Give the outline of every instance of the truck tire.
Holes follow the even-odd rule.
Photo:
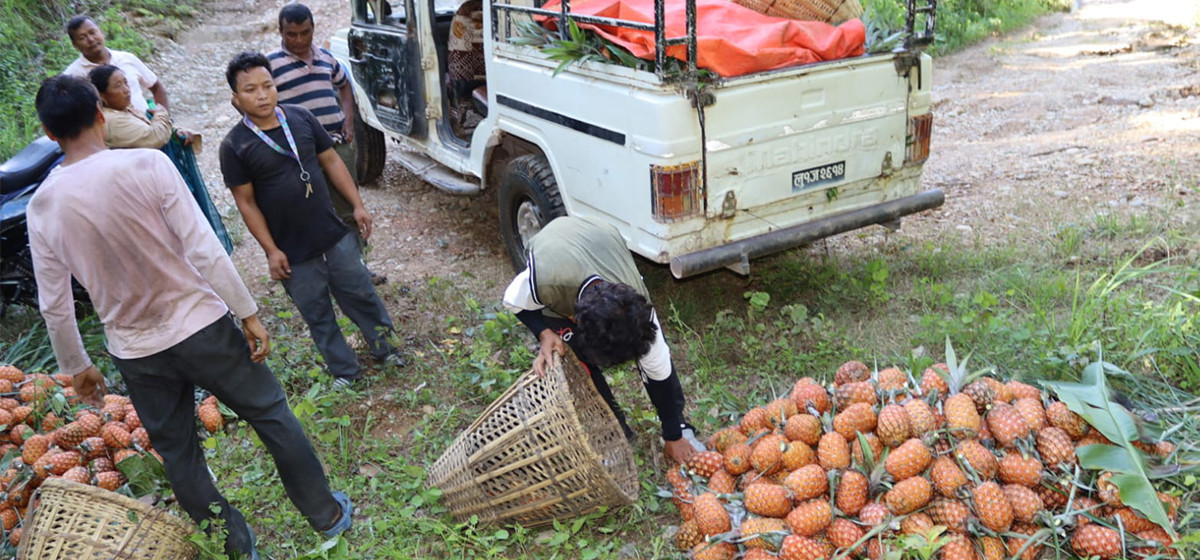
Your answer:
[[[354,142],[356,167],[355,172],[355,179],[360,186],[372,183],[382,174],[386,160],[386,148],[385,137],[381,131],[367,125],[356,109],[355,114],[355,137]]]
[[[506,250],[515,271],[523,270],[526,265],[526,250],[528,241],[550,221],[566,215],[552,170],[544,155],[525,155],[513,159],[506,166],[499,190],[499,211],[501,230]]]

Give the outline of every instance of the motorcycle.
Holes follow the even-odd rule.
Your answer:
[[[61,163],[64,155],[57,143],[43,135],[0,166],[0,318],[5,315],[10,305],[25,305],[37,308],[37,289],[28,234],[26,212],[29,202],[42,182],[51,170]],[[90,302],[85,290],[73,280],[72,284],[76,303],[85,306]]]

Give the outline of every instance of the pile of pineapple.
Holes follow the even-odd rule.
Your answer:
[[[105,396],[102,410],[84,408],[72,388],[72,377],[64,374],[27,374],[12,365],[0,365],[0,521],[3,535],[13,547],[19,545],[24,520],[34,492],[47,478],[58,477],[115,491],[128,482],[117,466],[132,456],[149,453],[161,462],[161,457],[152,449],[149,437],[128,397],[110,394]]]
[[[674,543],[697,559],[802,560],[879,559],[897,557],[909,534],[942,543],[936,557],[946,560],[1034,560],[1059,548],[1085,558],[1113,559],[1127,552],[1130,557],[1178,557],[1168,532],[1123,503],[1109,473],[1100,474],[1079,469],[1075,447],[1110,442],[1076,413],[1030,384],[969,375],[961,368],[938,364],[924,371],[919,382],[897,367],[876,372],[854,360],[839,367],[830,390],[808,377],[796,382],[789,396],[749,411],[737,425],[720,430],[709,439],[709,450],[667,471],[674,502],[684,519]],[[1138,443],[1147,453],[1169,456],[1175,447],[1166,441],[1154,445]],[[1179,498],[1158,493],[1174,523]]]

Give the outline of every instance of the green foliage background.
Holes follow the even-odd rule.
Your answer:
[[[140,57],[153,55],[153,42],[140,31],[142,27],[166,21],[178,21],[193,14],[200,0],[0,0],[0,73],[4,78],[0,83],[0,161],[9,158],[42,132],[34,108],[34,98],[41,81],[60,72],[78,55],[67,39],[64,28],[66,21],[76,13],[85,13],[97,20],[105,33],[109,47],[132,52]]]
[[[936,23],[936,39],[933,50],[934,54],[943,54],[954,51],[994,34],[1010,31],[1028,24],[1037,17],[1055,11],[1068,11],[1074,0],[939,0]],[[862,0],[868,18],[872,15],[881,19],[886,27],[895,30],[904,29],[906,0]]]

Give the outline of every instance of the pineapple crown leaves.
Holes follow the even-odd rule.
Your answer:
[[[829,559],[832,560],[847,560],[851,554],[854,554],[870,541],[877,538],[881,538],[880,535],[886,531],[893,529],[891,519],[871,528],[861,537],[850,546],[840,550]],[[851,519],[852,522],[858,523],[857,520]],[[907,516],[902,516],[895,519],[901,519]]]
[[[987,367],[971,372],[966,368],[971,356],[970,352],[959,364],[949,337],[946,336],[946,361],[948,373],[934,369],[936,373],[944,379],[949,387],[949,394],[952,395],[957,393],[970,382],[992,371],[992,367]]]
[[[1102,357],[1085,368],[1079,383],[1065,382],[1045,382],[1046,389],[1054,392],[1069,409],[1079,415],[1089,424],[1115,444],[1113,445],[1098,444],[1079,447],[1076,453],[1083,468],[1115,473],[1112,479],[1125,503],[1165,530],[1173,539],[1178,536],[1150,480],[1151,471],[1144,454],[1132,444],[1140,437],[1137,423],[1132,414],[1123,406],[1111,401],[1106,373],[1110,371],[1122,372],[1117,366],[1103,361]]]
[[[917,558],[921,560],[930,560],[943,546],[952,540],[946,533],[947,527],[940,525],[936,525],[918,534],[901,535],[896,541],[901,548],[909,553],[911,558]]]

